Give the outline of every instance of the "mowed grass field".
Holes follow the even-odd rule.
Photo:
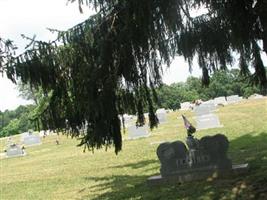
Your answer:
[[[56,145],[55,141],[57,136],[49,136],[42,140],[43,145],[26,148],[27,156],[7,159],[2,157],[0,161],[0,200],[20,200],[57,199],[61,200],[70,199],[110,200],[139,199],[149,200],[196,199],[245,199],[267,199],[267,98],[256,100],[245,100],[238,104],[220,107],[217,113],[224,127],[222,128],[199,131],[194,135],[198,138],[219,133],[225,134],[230,140],[229,154],[234,164],[249,162],[250,168],[249,173],[238,177],[234,176],[222,179],[206,180],[198,182],[172,185],[148,186],[146,182],[148,177],[159,174],[160,164],[156,155],[157,143],[163,141],[185,140],[186,134],[180,114],[184,113],[194,123],[193,112],[174,112],[168,114],[168,122],[153,130],[150,137],[136,140],[124,140],[123,150],[116,156],[113,149],[103,150],[97,150],[93,153],[87,151],[83,154],[83,148],[77,147],[78,140],[60,136],[60,145]],[[6,139],[0,139],[0,146],[1,152],[5,149]],[[123,138],[128,138],[126,133]]]

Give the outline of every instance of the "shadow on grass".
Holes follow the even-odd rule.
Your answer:
[[[157,200],[192,199],[192,200],[199,199],[250,199],[267,199],[267,133],[265,132],[255,136],[251,133],[245,135],[231,141],[230,146],[229,154],[233,161],[233,163],[243,163],[248,162],[250,166],[249,173],[244,176],[226,178],[224,179],[219,179],[208,182],[208,181],[171,185],[163,185],[155,187],[148,186],[146,182],[148,177],[143,175],[118,175],[103,177],[86,177],[86,179],[93,181],[97,184],[89,189],[90,190],[101,194],[94,198],[90,196],[83,196],[83,199],[100,200],[117,200],[134,199]],[[139,168],[147,164],[150,164],[157,161],[150,161],[124,165],[114,167],[124,167]],[[154,170],[151,170],[151,175],[153,175]],[[107,190],[107,192],[102,193],[103,190]]]
[[[121,165],[112,166],[111,168],[127,168],[136,169],[143,168],[145,166],[156,163],[157,161],[158,163],[158,160],[154,160],[155,159],[151,160],[146,160],[136,163],[132,163]]]

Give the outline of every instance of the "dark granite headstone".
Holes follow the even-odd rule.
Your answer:
[[[196,139],[191,135],[188,136],[186,142],[188,149],[184,143],[180,141],[170,142],[172,143],[167,142],[160,144],[157,150],[157,154],[161,164],[161,170],[160,168],[161,175],[148,178],[148,184],[153,185],[163,184],[170,183],[179,183],[206,179],[212,177],[221,177],[225,176],[242,174],[248,172],[248,164],[236,165],[232,165],[231,160],[227,156],[227,152],[229,144],[228,140],[225,135],[220,134],[212,136],[206,136],[200,139],[201,140]]]
[[[215,169],[224,171],[232,168],[231,160],[227,156],[227,152],[229,144],[228,140],[223,134],[218,134],[214,136],[208,136],[204,137],[199,140],[195,139],[193,136],[189,136],[186,142],[189,149],[187,149],[185,144],[181,141],[177,141],[170,143],[164,143],[160,144],[157,150],[157,154],[159,159],[161,163],[161,170],[160,168],[161,176],[163,177],[175,175],[183,175],[187,173],[197,172],[198,170],[202,171],[208,169]]]

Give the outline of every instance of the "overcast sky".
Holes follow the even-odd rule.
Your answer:
[[[21,34],[31,37],[36,34],[36,39],[48,41],[48,40],[52,40],[56,37],[46,29],[49,28],[53,28],[61,30],[65,30],[87,19],[92,13],[88,8],[84,7],[84,12],[81,14],[76,3],[66,5],[67,0],[0,0],[0,36],[6,39],[12,39],[19,49],[18,52],[23,52],[24,48],[28,42],[21,38]],[[18,105],[30,103],[18,97],[18,92],[15,85],[11,81],[4,77],[0,76],[0,110],[2,111],[6,109],[15,109]],[[165,72],[163,79],[164,83],[170,84],[176,82],[185,81],[190,74],[188,70],[188,65],[182,57],[177,57],[172,63],[171,67],[164,70]],[[195,66],[192,75],[199,77],[201,72],[197,65]]]

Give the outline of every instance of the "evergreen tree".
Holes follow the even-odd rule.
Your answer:
[[[23,83],[30,83],[32,87],[40,85],[46,94],[51,90],[51,98],[48,106],[43,115],[49,116],[45,122],[50,129],[68,130],[72,136],[81,136],[81,144],[91,149],[114,144],[116,153],[120,150],[122,145],[119,115],[125,112],[138,113],[138,125],[144,124],[144,107],[148,106],[151,129],[157,125],[153,102],[157,100],[154,89],[162,84],[162,63],[169,65],[172,58],[177,55],[183,55],[190,65],[195,55],[203,72],[202,82],[208,85],[210,72],[222,69],[233,62],[232,52],[236,51],[240,56],[240,64],[243,74],[247,73],[249,63],[254,66],[256,72],[252,76],[254,82],[266,86],[267,80],[260,54],[259,40],[263,42],[263,50],[267,52],[267,4],[265,0],[187,0],[119,0],[85,0],[78,0],[79,7],[82,12],[82,3],[95,8],[98,13],[84,22],[66,31],[51,30],[58,33],[58,39],[50,43],[31,40],[30,48],[23,54],[17,57],[9,57],[4,69],[10,79],[14,81],[19,77]],[[190,9],[194,8],[198,9],[204,6],[208,13],[195,17],[190,16]],[[88,125],[86,134],[81,133],[80,129],[86,125]]]

